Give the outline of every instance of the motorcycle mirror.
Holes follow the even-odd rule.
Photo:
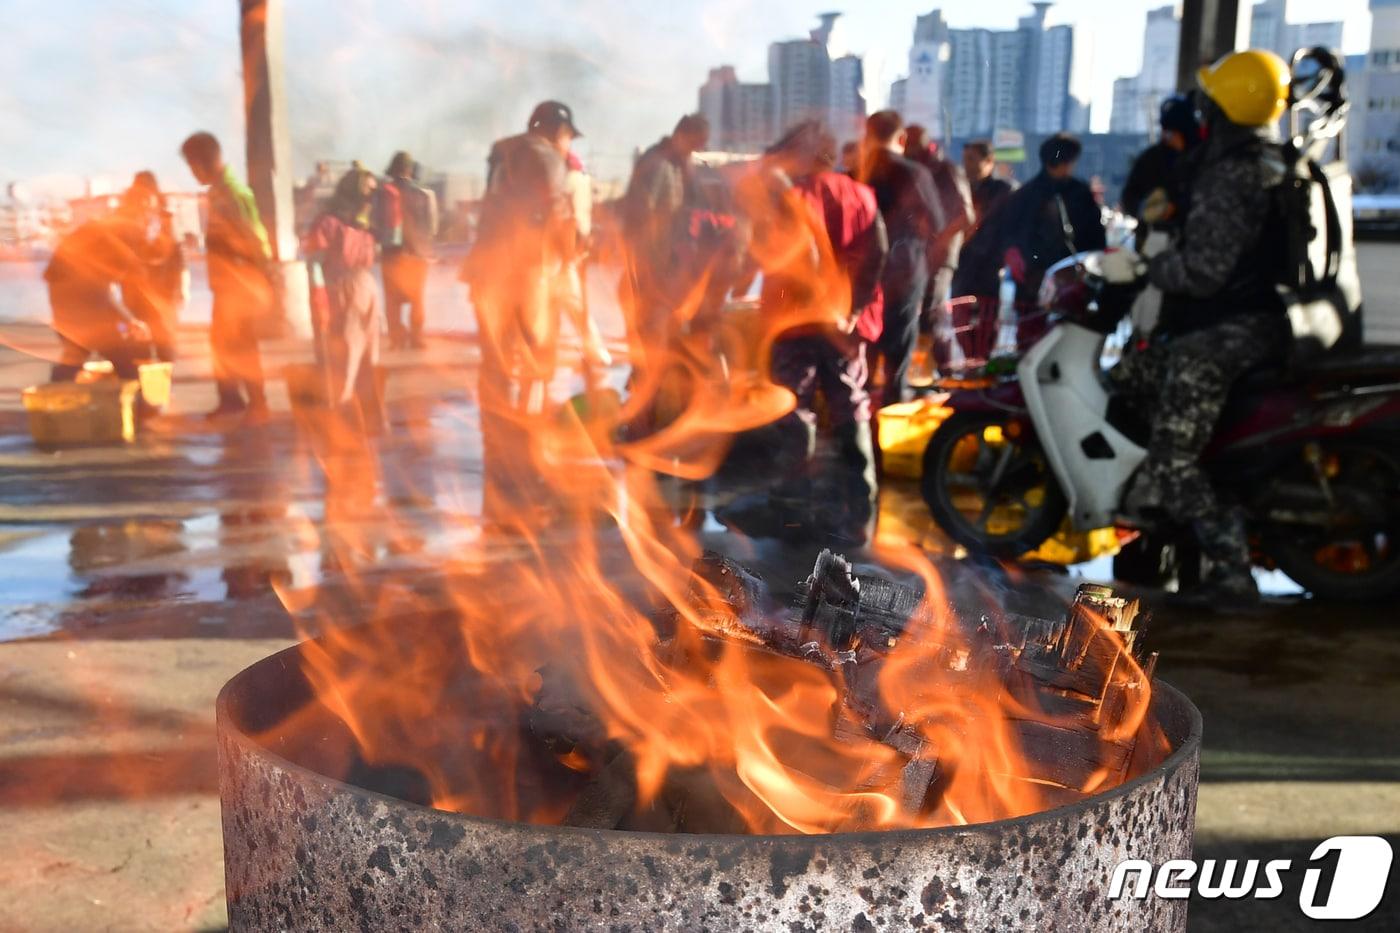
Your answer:
[[[1346,93],[1344,67],[1336,54],[1326,47],[1319,46],[1297,51],[1292,59],[1289,95],[1289,134],[1296,149],[1301,152],[1313,150],[1338,134],[1344,125],[1349,106]]]
[[[1341,62],[1333,52],[1325,47],[1320,46],[1296,51],[1291,64],[1291,76],[1289,100],[1290,107],[1318,103],[1322,105],[1314,108],[1324,113],[1333,109],[1345,99],[1344,88],[1344,69]]]

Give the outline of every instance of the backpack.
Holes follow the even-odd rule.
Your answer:
[[[1292,356],[1301,362],[1333,349],[1354,349],[1362,343],[1362,295],[1352,232],[1352,181],[1347,163],[1339,160],[1323,165],[1287,144],[1283,148],[1288,170],[1281,185],[1275,189],[1278,214],[1283,220],[1285,260],[1276,286],[1284,304],[1294,339]]]

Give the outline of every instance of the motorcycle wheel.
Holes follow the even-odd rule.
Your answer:
[[[1058,531],[1067,510],[1067,501],[1039,444],[1033,436],[1016,436],[1006,429],[1011,419],[995,413],[966,412],[953,414],[933,433],[923,459],[922,494],[936,522],[949,537],[973,552],[1006,559],[1013,559],[1033,550]]]
[[[1268,552],[1289,577],[1319,598],[1346,601],[1374,601],[1400,592],[1400,455],[1391,446],[1358,440],[1329,445],[1323,448],[1322,465],[1334,502],[1325,525],[1289,526],[1269,535]],[[1310,470],[1305,475],[1300,468],[1298,479],[1314,480]]]

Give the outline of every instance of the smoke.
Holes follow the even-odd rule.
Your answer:
[[[305,175],[318,159],[359,159],[378,170],[396,149],[407,148],[431,169],[480,174],[492,139],[520,131],[533,104],[554,97],[572,105],[585,135],[578,148],[596,175],[625,176],[635,149],[651,144],[696,106],[696,91],[711,66],[735,63],[746,80],[763,80],[767,42],[802,32],[812,25],[809,3],[790,0],[761,4],[738,0],[669,4],[628,0],[483,0],[469,5],[445,0],[408,0],[394,4],[364,0],[284,0],[285,75],[296,175]],[[52,174],[125,176],[147,167],[177,187],[191,184],[176,149],[193,129],[210,129],[232,153],[243,148],[242,92],[236,4],[229,0],[132,0],[119,4],[95,4],[87,0],[5,0],[15,32],[0,65],[0,183]]]
[[[390,23],[386,15],[364,7],[321,28],[301,21],[306,14],[288,8],[288,46],[311,44],[309,57],[321,67],[288,69],[287,80],[298,172],[320,158],[361,158],[374,168],[396,149],[408,149],[429,167],[480,174],[492,140],[522,131],[532,106],[549,97],[569,103],[585,136],[578,144],[594,173],[612,178],[627,173],[634,148],[650,144],[670,129],[679,115],[696,107],[695,92],[712,60],[711,42],[685,38],[674,25],[630,23],[618,10],[533,2],[528,20],[506,14],[493,16],[489,7],[467,22],[457,12]]]
[[[607,97],[605,67],[577,48],[548,42],[532,43],[481,28],[444,35],[377,37],[372,46],[343,47],[325,60],[328,67],[315,74],[292,72],[288,75],[289,110],[294,125],[294,160],[301,171],[321,158],[361,158],[376,169],[396,149],[407,149],[428,166],[461,171],[481,171],[492,139],[523,131],[530,108],[545,96],[563,99],[573,107],[585,132],[589,132],[588,116],[598,111]]]

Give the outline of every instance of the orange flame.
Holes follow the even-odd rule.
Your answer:
[[[421,782],[425,803],[495,818],[559,823],[617,764],[632,825],[648,828],[722,827],[753,833],[812,833],[969,823],[1019,815],[1108,787],[1128,776],[1127,760],[1107,753],[1140,733],[1149,697],[1143,672],[1125,651],[1107,679],[1114,705],[1076,782],[1046,771],[1026,748],[1026,722],[1048,731],[1082,724],[1082,716],[1046,706],[997,672],[1013,671],[1024,646],[998,644],[988,629],[968,633],[952,614],[932,563],[914,547],[881,547],[880,562],[922,581],[923,600],[894,644],[851,648],[878,677],[879,723],[856,707],[831,645],[814,660],[779,654],[723,610],[724,596],[692,570],[702,551],[673,492],[673,481],[709,477],[724,460],[733,437],[791,412],[794,395],[771,380],[767,363],[773,343],[796,328],[829,327],[849,312],[851,288],[814,213],[797,193],[757,167],[737,183],[748,261],[765,276],[765,304],[747,331],[710,305],[723,271],[716,262],[697,273],[660,328],[643,320],[654,311],[634,291],[621,305],[640,367],[625,405],[608,407],[609,392],[592,384],[570,405],[550,401],[561,372],[560,314],[550,288],[572,259],[548,229],[521,227],[490,241],[473,256],[473,302],[479,324],[481,363],[475,398],[482,433],[484,496],[479,526],[462,489],[436,489],[436,499],[459,497],[463,526],[481,531],[445,566],[439,591],[385,597],[358,568],[378,545],[357,535],[353,509],[383,479],[371,445],[341,418],[309,424],[328,480],[327,526],[367,624],[352,626],[307,593],[284,593],[289,608],[324,632],[301,651],[315,700],[268,738],[291,747],[319,745],[324,764],[353,780]],[[1122,636],[1100,622],[1096,636],[1122,647]],[[620,436],[619,426],[644,419],[649,429]],[[343,726],[349,736],[337,752],[330,737]],[[408,621],[429,613],[436,625]]]

